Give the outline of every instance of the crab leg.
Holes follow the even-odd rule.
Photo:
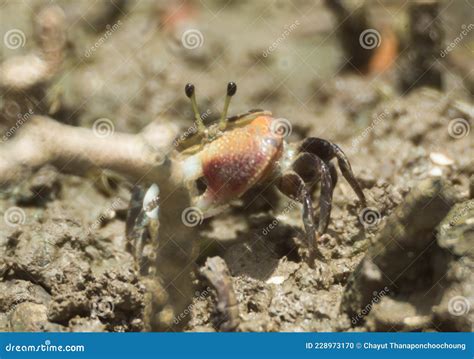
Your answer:
[[[148,274],[149,268],[151,262],[144,252],[145,247],[148,245],[157,246],[159,222],[159,207],[158,203],[159,197],[159,187],[154,183],[146,192],[139,185],[133,188],[128,212],[126,222],[126,227],[127,247],[134,257],[140,273],[144,275]]]
[[[278,189],[284,194],[290,198],[298,201],[303,204],[303,221],[310,252],[310,263],[312,263],[316,255],[320,255],[316,245],[317,244],[316,233],[316,227],[314,221],[313,212],[314,212],[312,203],[311,194],[302,178],[295,171],[287,171],[278,180],[276,184]]]
[[[332,181],[333,191],[336,186],[338,180],[338,176],[337,171],[333,163],[329,162],[330,163],[325,163],[327,164],[329,168]]]
[[[366,207],[366,201],[365,196],[353,172],[350,164],[346,156],[339,146],[321,138],[310,137],[303,141],[300,147],[300,152],[308,152],[316,155],[325,162],[327,163],[336,156],[339,167],[344,177],[348,182],[358,197],[361,202],[362,206]]]
[[[317,156],[311,153],[301,153],[295,160],[293,167],[296,173],[302,176],[301,169],[303,168],[303,164],[312,171],[309,178],[305,178],[307,183],[314,182],[312,183],[321,182],[320,198],[319,201],[320,212],[318,228],[318,234],[321,235],[326,232],[329,222],[332,206],[332,198],[335,181],[337,181],[337,177],[333,178],[331,175],[331,171],[329,166]]]
[[[126,220],[126,228],[127,248],[133,255],[135,260],[139,267],[141,259],[144,243],[147,239],[147,229],[146,216],[142,213],[143,201],[145,194],[144,189],[140,186],[136,186],[132,189],[130,202]]]

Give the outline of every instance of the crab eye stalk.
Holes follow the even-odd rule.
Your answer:
[[[199,133],[204,133],[205,131],[205,127],[199,111],[197,105],[196,97],[195,92],[195,88],[193,84],[189,83],[185,85],[185,93],[188,98],[190,98],[193,110],[194,115],[198,129]]]
[[[232,96],[234,96],[237,90],[237,85],[233,82],[229,82],[227,86],[227,95],[226,95],[224,107],[219,125],[219,129],[223,131],[226,127],[227,123],[227,115],[228,109],[230,102]]]

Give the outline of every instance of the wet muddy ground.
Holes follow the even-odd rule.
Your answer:
[[[369,203],[364,209],[341,175],[334,193],[332,217],[328,231],[319,244],[323,257],[311,269],[306,262],[307,253],[301,221],[301,206],[264,186],[252,190],[223,213],[194,228],[193,239],[201,249],[193,269],[194,297],[184,313],[175,313],[187,331],[223,330],[214,288],[198,273],[208,257],[221,256],[228,266],[238,306],[239,331],[337,331],[472,330],[474,239],[474,166],[472,125],[473,103],[462,77],[445,66],[442,71],[446,84],[443,90],[420,88],[404,93],[399,90],[396,64],[388,72],[364,75],[342,71],[344,61],[334,30],[338,23],[323,5],[300,1],[236,2],[215,1],[174,3],[143,1],[111,4],[80,2],[59,2],[68,20],[67,44],[63,66],[46,91],[52,117],[64,123],[91,128],[98,118],[112,119],[115,131],[134,133],[152,121],[177,124],[185,131],[193,122],[191,107],[183,92],[184,83],[195,83],[201,112],[208,114],[206,121],[219,119],[228,80],[238,83],[238,91],[230,106],[230,113],[241,113],[253,108],[263,108],[291,122],[290,142],[313,136],[337,143],[346,152]],[[0,296],[0,330],[11,331],[139,331],[147,329],[147,279],[139,275],[125,236],[125,220],[130,194],[128,183],[104,187],[100,176],[71,176],[52,166],[46,166],[2,190],[0,204]],[[399,242],[397,233],[380,235],[393,216],[406,219],[405,228],[416,227],[426,207],[407,217],[397,213],[421,182],[432,179],[445,186],[432,197],[445,196],[446,212],[454,204],[451,220],[414,233],[407,242]],[[31,18],[41,2],[0,1],[1,31],[21,27],[27,36],[25,46],[15,50],[2,48],[1,60],[36,48]],[[403,7],[377,8],[370,10],[394,22],[403,20]],[[184,45],[182,35],[188,29],[199,29],[198,44]],[[379,272],[363,259],[383,260],[386,270]],[[404,269],[390,271],[401,257],[408,262]],[[462,46],[473,48],[467,37]],[[446,9],[446,21],[452,21]],[[314,203],[320,194],[314,191]],[[14,12],[22,15],[8,18]]]

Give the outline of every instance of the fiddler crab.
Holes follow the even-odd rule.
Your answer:
[[[317,255],[317,240],[326,232],[330,219],[333,191],[337,181],[337,172],[332,160],[336,159],[342,174],[357,195],[362,206],[366,206],[365,196],[353,172],[346,156],[339,146],[321,138],[311,137],[295,143],[289,143],[284,139],[288,133],[289,121],[272,117],[272,112],[261,110],[251,110],[243,114],[227,117],[227,113],[231,98],[236,93],[237,87],[234,82],[228,82],[223,114],[218,122],[206,127],[198,109],[194,85],[188,83],[185,87],[185,94],[191,101],[197,128],[195,134],[179,142],[177,168],[190,193],[192,206],[206,218],[220,213],[231,201],[240,197],[255,185],[264,183],[276,185],[279,191],[291,199],[302,204],[302,218],[311,258]],[[319,217],[316,223],[311,191],[314,185],[320,182]]]

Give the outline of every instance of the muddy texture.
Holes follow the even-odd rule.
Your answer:
[[[185,82],[195,82],[201,111],[208,114],[206,123],[219,118],[227,81],[236,81],[239,89],[230,107],[230,113],[240,113],[252,108],[264,108],[290,120],[293,129],[287,141],[296,141],[312,135],[335,142],[345,151],[362,186],[373,218],[364,219],[358,200],[341,174],[334,193],[331,222],[319,245],[324,258],[309,268],[299,205],[264,186],[253,189],[223,213],[193,228],[189,240],[198,243],[197,263],[188,269],[194,286],[186,291],[190,303],[181,313],[170,313],[162,308],[160,320],[177,321],[183,331],[222,331],[218,291],[201,275],[208,257],[222,257],[228,268],[239,315],[237,331],[337,331],[472,330],[474,219],[472,207],[474,166],[473,132],[452,136],[452,121],[462,119],[472,127],[473,99],[462,84],[462,77],[444,68],[445,88],[439,91],[420,87],[407,94],[399,92],[396,70],[379,75],[340,72],[344,61],[333,29],[337,21],[322,4],[313,5],[308,2],[238,2],[227,5],[222,1],[206,2],[207,7],[185,1],[185,8],[176,8],[172,2],[117,2],[113,5],[58,1],[65,13],[69,26],[64,64],[47,91],[50,113],[57,121],[90,128],[97,118],[111,118],[117,131],[136,132],[154,119],[180,125],[185,132],[193,123],[191,108],[183,92]],[[48,165],[1,192],[0,209],[0,331],[140,331],[149,329],[151,310],[167,301],[167,285],[141,275],[125,240],[126,210],[130,199],[129,184],[120,183],[106,190],[97,177],[68,175]],[[425,239],[409,236],[413,249],[399,248],[386,228],[423,180],[441,181],[450,198],[447,207],[434,207],[435,221],[424,221]],[[30,20],[33,7],[0,2],[2,17],[9,13],[23,14],[1,22],[0,28],[23,27],[29,41],[20,51],[27,52],[35,48]],[[191,50],[182,46],[181,36],[186,28],[198,28],[204,35],[204,45]],[[401,281],[380,277],[379,266],[367,258],[383,261],[382,268],[397,277],[403,270],[400,263],[413,263]],[[297,27],[274,50],[267,52],[270,45],[297,19]],[[361,274],[366,279],[376,276],[377,287],[354,286]],[[412,212],[404,226],[409,229],[420,219]],[[104,28],[118,24],[110,36],[105,37]],[[2,61],[14,53],[8,49],[0,54]],[[346,295],[360,300],[345,305]],[[314,191],[314,204],[320,195]],[[374,6],[373,13],[384,13]]]

